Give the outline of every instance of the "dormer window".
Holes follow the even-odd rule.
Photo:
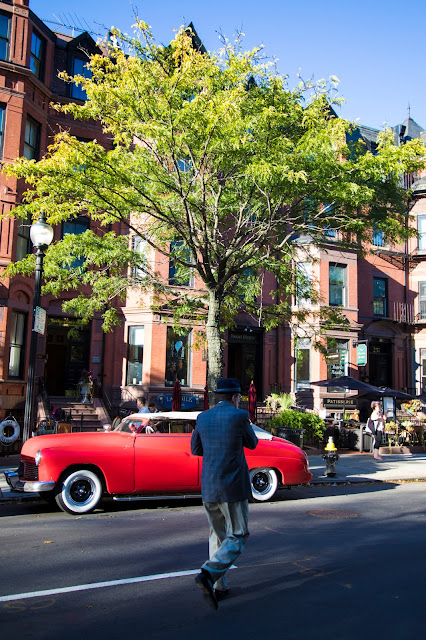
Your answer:
[[[83,59],[76,57],[73,60],[73,65],[72,76],[78,76],[76,75],[82,76],[86,78],[91,78],[91,72],[87,65],[89,61],[88,58]],[[87,95],[85,90],[81,85],[77,85],[73,83],[71,86],[71,97],[82,100],[87,100]]]

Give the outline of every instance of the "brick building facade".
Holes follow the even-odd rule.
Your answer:
[[[339,247],[339,236],[326,231],[327,244],[315,257],[320,258],[304,266],[320,284],[324,304],[342,307],[348,323],[324,336],[329,353],[327,359],[312,348],[311,342],[300,333],[297,341],[286,326],[266,332],[250,316],[239,315],[235,328],[226,333],[225,375],[239,377],[245,391],[254,379],[260,401],[273,390],[297,393],[300,403],[317,410],[327,410],[327,398],[338,398],[343,395],[312,386],[312,381],[346,373],[378,384],[420,393],[426,385],[426,270],[423,259],[426,254],[426,188],[420,179],[413,208],[420,231],[420,238],[411,240],[402,247],[389,246],[379,233],[372,236],[373,254],[362,257]],[[103,334],[99,316],[75,338],[68,335],[73,321],[62,312],[61,301],[48,296],[41,300],[48,317],[46,334],[38,338],[36,379],[44,379],[49,396],[64,396],[73,394],[83,369],[91,370],[114,406],[143,394],[148,397],[169,394],[175,377],[180,379],[184,391],[202,395],[206,380],[206,357],[202,347],[194,346],[196,335],[203,327],[188,327],[187,337],[174,334],[167,311],[151,312],[149,295],[130,291],[120,310],[123,323],[110,334]],[[38,160],[45,154],[53,134],[60,128],[65,128],[82,140],[96,139],[107,146],[109,142],[96,122],[78,122],[53,110],[49,103],[84,99],[81,89],[58,78],[58,70],[84,74],[85,52],[100,51],[88,32],[74,37],[52,32],[30,9],[28,0],[0,1],[0,102],[2,163],[6,164],[21,155]],[[12,281],[0,280],[0,419],[24,405],[32,319],[33,279],[17,275]],[[0,222],[0,269],[32,250],[29,240],[29,223],[6,218]],[[8,211],[21,201],[24,184],[0,174],[1,210]],[[93,222],[83,216],[55,229],[55,239],[65,233],[77,233],[93,227]],[[410,118],[395,131],[400,143],[406,136],[422,136],[422,129]],[[158,254],[149,257],[166,280],[173,277],[172,265]],[[378,131],[361,126],[358,133],[373,152]],[[356,346],[361,340],[368,344],[368,363],[362,367],[357,365]],[[268,303],[275,284],[271,275],[265,275],[263,303]],[[197,281],[182,285],[197,287]],[[128,233],[117,227],[116,233]],[[309,303],[295,300],[295,304]]]

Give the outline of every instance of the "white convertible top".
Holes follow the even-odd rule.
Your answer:
[[[195,421],[202,411],[170,411],[166,412],[162,411],[163,412],[149,413],[141,413],[131,414],[122,420],[124,421],[128,420],[161,419],[186,420],[191,420]],[[255,424],[251,423],[256,436],[261,440],[272,440],[273,436],[271,434]]]
[[[170,411],[166,412],[162,411],[161,412],[147,413],[148,412],[131,414],[122,419],[125,420],[139,420],[148,418],[151,419],[164,419],[187,420],[196,420],[201,411]]]

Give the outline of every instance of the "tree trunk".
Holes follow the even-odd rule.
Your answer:
[[[220,312],[221,302],[216,290],[209,290],[209,305],[206,329],[208,354],[208,390],[211,392],[216,390],[217,382],[222,376],[223,372],[223,350],[220,329]]]

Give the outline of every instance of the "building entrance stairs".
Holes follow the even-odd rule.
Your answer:
[[[103,425],[106,421],[103,409],[99,406],[100,402],[95,400],[88,403],[79,402],[76,398],[57,396],[50,396],[49,399],[52,410],[59,408],[63,410],[64,416],[61,420],[57,420],[56,430],[59,432],[66,432],[68,429],[67,425],[71,424],[71,431],[96,431],[102,429]]]

